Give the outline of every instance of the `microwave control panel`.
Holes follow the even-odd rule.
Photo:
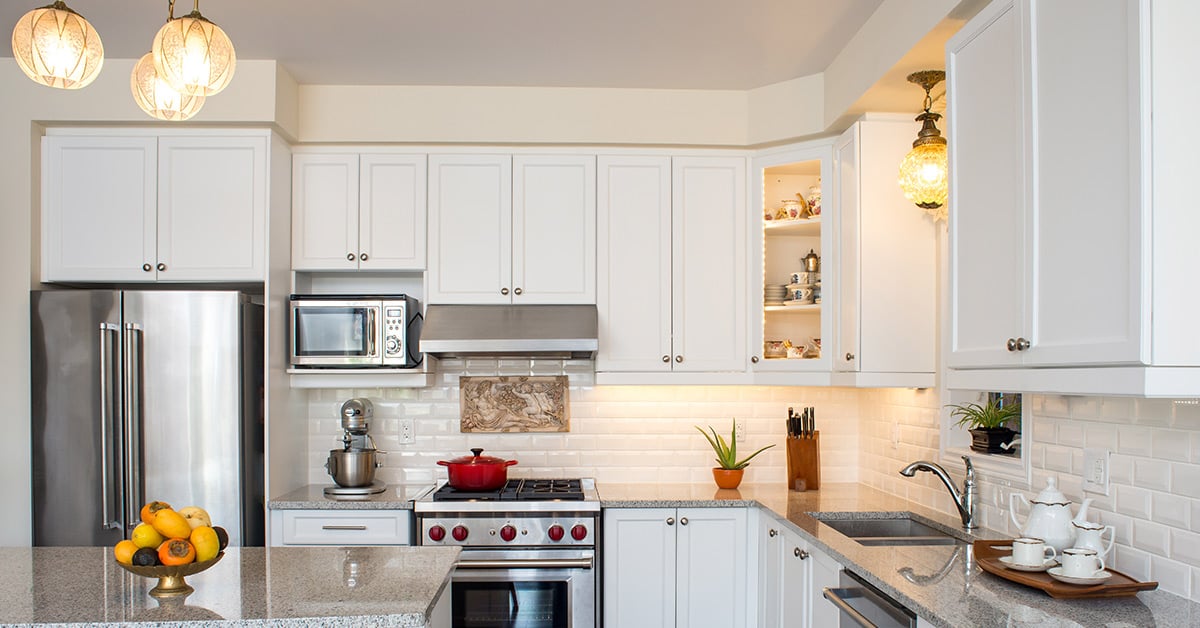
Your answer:
[[[406,324],[406,308],[404,303],[383,303],[384,318],[384,360],[388,363],[395,363],[397,358],[400,363],[406,362],[406,349],[404,341]]]

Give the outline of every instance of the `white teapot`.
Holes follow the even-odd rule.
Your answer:
[[[1076,529],[1072,524],[1073,517],[1080,522],[1086,521],[1086,512],[1092,498],[1086,499],[1081,506],[1077,516],[1071,512],[1071,503],[1057,487],[1055,478],[1048,478],[1046,487],[1032,500],[1027,500],[1022,493],[1011,493],[1009,499],[1010,517],[1014,525],[1021,530],[1021,536],[1041,539],[1058,552],[1073,546],[1076,535]],[[1016,514],[1016,501],[1018,497],[1029,505],[1030,511],[1024,524],[1018,522]]]

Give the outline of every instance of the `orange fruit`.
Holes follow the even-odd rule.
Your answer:
[[[180,538],[172,538],[164,542],[158,549],[159,558],[163,565],[174,566],[188,564],[194,561],[196,554],[194,546],[187,540]]]
[[[118,562],[129,565],[132,564],[132,556],[139,548],[132,540],[122,540],[115,545],[114,550],[114,554]]]
[[[196,561],[199,562],[210,560],[216,556],[220,550],[220,544],[217,534],[213,528],[208,526],[200,526],[193,529],[189,539],[195,548],[196,552]]]

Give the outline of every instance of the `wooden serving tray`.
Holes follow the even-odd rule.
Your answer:
[[[1158,582],[1139,582],[1120,572],[1111,569],[1107,569],[1113,576],[1104,583],[1093,585],[1073,585],[1056,580],[1044,572],[1027,572],[1008,569],[998,559],[1002,556],[1011,556],[1011,540],[976,540],[973,545],[975,560],[984,571],[1013,582],[1043,590],[1052,597],[1064,599],[1100,598],[1132,596],[1141,591],[1154,590],[1158,587]]]

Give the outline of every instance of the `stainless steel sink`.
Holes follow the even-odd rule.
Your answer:
[[[818,512],[817,517],[824,524],[864,545],[871,546],[924,545],[952,545],[961,541],[954,536],[912,519],[902,513],[895,517],[863,519],[850,519],[840,518],[823,519]]]

